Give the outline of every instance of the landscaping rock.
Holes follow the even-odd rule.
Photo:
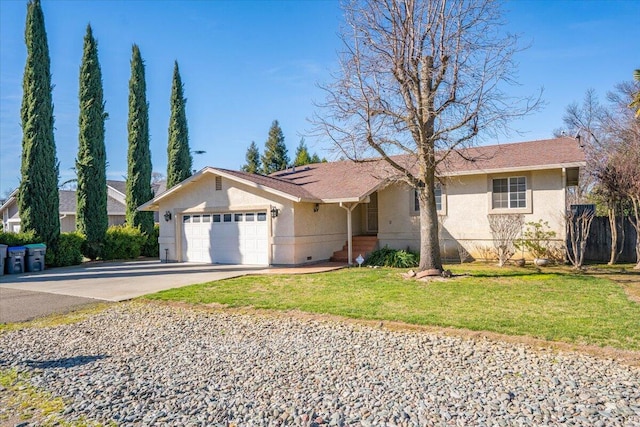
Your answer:
[[[421,426],[426,425],[583,425],[640,426],[640,369],[608,360],[572,353],[536,350],[524,345],[492,341],[485,338],[469,339],[416,331],[395,331],[333,321],[203,310],[151,304],[127,303],[113,306],[78,323],[44,328],[29,328],[0,334],[0,369],[13,369],[31,374],[31,383],[69,401],[62,417],[68,421],[83,419],[107,424],[145,426],[164,426],[371,425]]]
[[[441,271],[437,269],[427,269],[416,273],[416,279],[421,279],[427,277],[432,277],[439,276],[441,275]]]
[[[406,279],[413,278],[416,276],[416,272],[413,270],[409,270],[408,272],[403,274],[402,276]]]

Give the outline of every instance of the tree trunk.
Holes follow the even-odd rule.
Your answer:
[[[636,196],[632,196],[630,197],[633,207],[634,216],[632,224],[636,232],[636,240],[635,244],[636,254],[636,259],[637,263],[634,269],[640,270],[640,197]]]
[[[420,257],[419,270],[436,269],[442,271],[442,265],[438,235],[438,218],[435,200],[435,194],[433,190],[433,182],[422,187],[417,188],[420,210]]]
[[[610,259],[607,265],[612,265],[617,262],[618,254],[618,249],[617,251],[618,243],[618,230],[616,218],[616,212],[615,208],[608,207],[608,217],[610,228],[611,235],[610,244],[611,245],[610,252]]]

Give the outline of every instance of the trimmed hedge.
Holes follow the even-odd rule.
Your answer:
[[[122,226],[112,226],[108,228],[102,253],[102,260],[133,259],[137,258],[142,254],[142,250],[147,240],[146,236],[141,232],[139,228],[126,225]]]
[[[159,244],[158,240],[159,234],[159,225],[155,224],[153,229],[153,233],[147,237],[145,245],[143,246],[142,253],[145,256],[149,257],[158,258],[159,256]]]
[[[0,231],[0,243],[9,246],[23,246],[27,244],[39,243],[36,238],[34,231],[26,232],[15,233],[9,232],[4,232]]]
[[[82,264],[83,258],[82,248],[85,242],[85,239],[83,235],[77,232],[65,232],[60,234],[60,237],[58,241],[58,247],[54,255],[55,256],[51,264],[58,267]],[[46,258],[49,259],[49,251],[47,251]]]
[[[411,251],[399,250],[392,249],[386,246],[373,252],[372,252],[366,260],[365,265],[390,267],[399,268],[406,268],[417,267],[419,263],[419,254]]]

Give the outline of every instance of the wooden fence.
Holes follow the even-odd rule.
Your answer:
[[[594,217],[589,234],[585,254],[585,260],[589,261],[608,262],[610,258],[611,236],[611,232],[608,219],[607,217]],[[636,232],[629,219],[625,217],[624,224],[624,242],[622,242],[622,234],[619,229],[618,234],[619,244],[623,246],[623,250],[618,259],[619,262],[636,262],[636,254],[635,250]]]

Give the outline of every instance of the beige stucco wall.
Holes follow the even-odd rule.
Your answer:
[[[74,232],[76,229],[76,216],[72,214],[63,214],[60,218],[60,231],[63,232]]]
[[[299,264],[324,260],[328,260],[333,254],[344,246],[347,240],[347,210],[336,204],[320,204],[317,212],[313,211],[315,203],[296,203],[294,207],[295,215],[294,230],[295,234],[293,241],[295,247],[294,254],[294,264]],[[358,204],[352,212],[352,232],[354,236],[362,233],[362,216],[363,204]]]
[[[270,264],[276,265],[280,264],[285,265],[311,263],[329,259],[335,251],[340,250],[347,240],[347,211],[336,204],[320,204],[318,211],[314,212],[315,203],[299,203],[232,180],[222,178],[222,190],[215,191],[215,174],[205,174],[197,181],[193,182],[183,189],[170,195],[159,202],[160,230],[159,240],[160,258],[172,261],[182,261],[181,215],[186,213],[225,212],[256,210],[268,210],[272,207],[279,208],[279,214],[275,219],[268,215],[270,233],[269,240]],[[352,231],[354,235],[362,234],[364,205],[360,204],[356,206],[352,213]],[[172,212],[172,219],[168,223],[163,217],[166,211]]]
[[[565,235],[563,214],[565,199],[562,170],[554,170],[506,174],[465,176],[448,178],[445,182],[444,198],[446,197],[445,209],[441,214],[441,248],[446,258],[454,258],[458,256],[457,246],[461,245],[475,258],[484,258],[484,248],[492,246],[492,237],[487,216],[490,212],[495,213],[491,208],[491,181],[494,177],[509,176],[526,176],[528,188],[528,207],[516,212],[524,214],[524,222],[543,220],[548,222],[550,226],[557,234],[558,242],[562,241]],[[378,236],[381,248],[386,245],[393,248],[419,250],[419,217],[411,213],[413,193],[407,186],[402,184],[393,184],[379,192],[379,216],[380,230]]]
[[[189,183],[186,188],[169,195],[159,202],[160,230],[159,238],[160,252],[160,259],[165,260],[165,250],[169,249],[168,260],[176,261],[182,261],[181,215],[185,213],[228,212],[252,210],[264,210],[269,211],[271,207],[276,207],[280,211],[277,218],[272,218],[268,215],[270,234],[269,238],[270,262],[274,264],[293,264],[295,257],[295,250],[293,242],[288,241],[288,237],[293,236],[293,202],[277,195],[268,194],[261,190],[253,187],[222,178],[222,190],[215,190],[215,174],[204,174],[196,181]],[[165,221],[163,217],[166,210],[172,213],[171,221]],[[273,236],[279,236],[276,242]]]

